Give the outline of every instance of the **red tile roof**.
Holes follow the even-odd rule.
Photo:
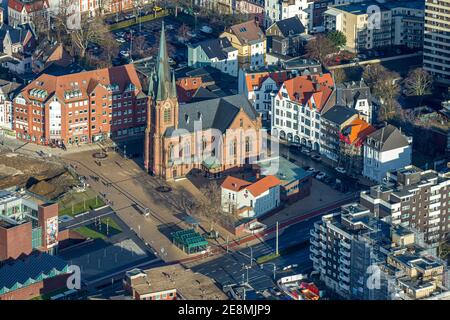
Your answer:
[[[284,82],[284,85],[288,93],[290,100],[304,104],[308,104],[311,109],[312,107],[312,98],[315,101],[318,111],[322,110],[332,93],[334,86],[334,82],[330,73],[326,73],[322,75],[308,75],[295,77]]]
[[[289,75],[288,76],[288,72],[284,71],[276,72],[269,73],[268,71],[263,71],[265,72],[254,73],[250,73],[246,75],[246,83],[248,92],[250,92],[254,91],[253,87],[257,86],[256,87],[260,88],[262,84],[266,79],[270,77],[271,78],[276,82],[278,86],[288,79]]]
[[[247,181],[231,176],[228,176],[224,181],[221,186],[226,189],[235,191],[239,191],[243,189],[245,187],[249,185],[251,185],[251,183]]]
[[[249,186],[245,187],[252,195],[256,197],[274,187],[281,184],[281,181],[275,176],[269,175],[257,181]]]
[[[23,10],[24,6],[27,13],[42,11],[41,10],[49,8],[49,5],[48,0],[37,0],[31,3],[25,3],[19,0],[9,0],[8,4],[9,8],[10,8],[16,11],[20,12]]]

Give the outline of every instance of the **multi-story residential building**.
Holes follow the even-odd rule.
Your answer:
[[[264,126],[270,127],[270,117],[272,101],[272,95],[277,93],[282,83],[290,77],[290,72],[285,70],[279,71],[275,71],[265,68],[262,69],[245,71],[241,69],[239,76],[239,93],[244,94],[254,107],[257,112],[261,114],[262,119]]]
[[[257,21],[260,27],[264,27],[265,26],[264,21],[265,14],[264,13],[264,6],[265,0],[236,0],[236,11],[240,13],[246,14],[251,18],[252,18],[256,21]]]
[[[380,48],[389,48],[395,46],[402,46],[421,50],[423,41],[423,33],[422,33],[424,22],[424,6],[422,1],[413,1],[397,0],[390,2],[385,2],[381,3],[373,0],[369,0],[363,2],[332,6],[324,14],[324,26],[327,31],[334,30],[341,31],[347,38],[346,48],[352,51],[358,52]]]
[[[346,170],[347,174],[353,176],[357,176],[362,174],[364,161],[363,160],[363,145],[368,135],[377,130],[363,119],[357,118],[352,121],[340,131],[339,135],[340,141],[340,149],[338,165]]]
[[[223,37],[222,38],[206,40],[193,45],[188,45],[188,66],[197,67],[211,66],[223,72],[235,77],[238,77],[238,49],[232,46],[230,42],[227,38]]]
[[[450,231],[450,176],[438,173],[432,170],[422,170],[413,166],[407,166],[407,167],[389,172],[385,181],[380,185],[374,186],[368,191],[361,192],[360,198],[361,203],[368,208],[378,217],[391,219],[392,224],[406,226],[412,228],[421,232],[424,236],[424,241],[429,244],[436,244],[440,241],[445,240]]]
[[[320,137],[321,133],[320,128],[322,114],[329,110],[333,106],[331,97],[334,89],[334,82],[330,73],[324,74],[299,76],[285,81],[274,99],[272,106],[272,135],[281,139],[307,146],[317,151],[320,151]]]
[[[433,0],[425,0],[425,21],[424,36],[423,59],[423,65],[424,69],[431,73],[437,81],[442,82],[446,84],[450,84],[450,25],[449,21],[450,17],[450,0],[441,0],[437,1]]]
[[[401,133],[401,131],[392,125],[387,125],[368,135],[363,148],[363,157],[364,161],[363,168],[363,175],[368,178],[379,183],[383,181],[388,171],[399,169],[411,164],[412,148],[412,137],[408,137]]]
[[[231,213],[244,218],[250,218],[259,217],[275,209],[281,204],[280,199],[280,195],[281,181],[275,176],[268,175],[254,182],[251,182],[237,178],[232,176],[228,176],[221,185],[221,202],[222,210],[227,213]]]
[[[49,6],[48,0],[9,0],[8,3],[8,24],[13,27],[16,27],[23,24],[32,22],[34,17],[37,15],[40,15],[44,17],[47,17]]]
[[[13,99],[17,93],[21,86],[20,84],[13,82],[2,80],[0,80],[0,130],[4,130],[13,131]]]
[[[355,82],[347,82],[336,85],[336,105],[346,106],[355,109],[359,114],[361,119],[364,119],[366,122],[371,123],[373,122],[374,107],[370,89],[366,83],[362,80]]]
[[[303,25],[309,30],[310,22],[310,17],[312,9],[312,0],[265,0],[265,24],[266,28],[270,27],[275,22],[296,16],[299,17]]]
[[[147,108],[147,95],[143,94],[139,78],[133,65],[121,66],[60,76],[55,76],[43,74],[24,88],[17,96],[14,101],[14,128],[18,139],[38,144],[74,144],[95,142],[108,137],[116,139],[142,134],[145,128]]]
[[[253,20],[235,25],[228,28],[222,33],[220,37],[225,37],[230,41],[232,46],[238,50],[238,58],[239,68],[261,67],[265,65],[266,43],[266,38],[264,33],[259,26],[259,25]]]
[[[394,226],[387,222],[374,216],[368,209],[358,204],[354,203],[343,206],[338,213],[324,215],[321,221],[316,222],[311,232],[310,258],[313,262],[313,268],[319,273],[321,278],[330,289],[347,299],[358,300],[405,300],[428,299],[448,299],[450,292],[445,286],[448,271],[445,263],[422,248],[420,240],[416,238],[416,234],[412,231],[400,226]],[[373,281],[374,276],[378,277],[377,282]]]
[[[273,24],[266,30],[266,34],[268,43],[268,52],[285,56],[298,57],[301,53],[302,45],[304,40],[302,36],[305,32],[305,28],[298,17],[296,16],[278,21]]]
[[[358,113],[354,109],[342,106],[335,106],[322,115],[321,120],[321,139],[320,143],[321,147],[320,150],[321,154],[325,156],[336,164],[339,162],[340,148],[340,133],[344,127],[345,127],[349,124],[354,120],[358,118]]]

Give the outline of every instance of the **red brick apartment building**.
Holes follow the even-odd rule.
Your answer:
[[[14,100],[14,127],[17,139],[37,144],[78,144],[99,141],[108,137],[119,138],[142,134],[145,130],[147,103],[147,97],[142,91],[141,84],[134,66],[130,64],[126,65],[60,76],[55,76],[44,74],[32,82],[22,90]]]

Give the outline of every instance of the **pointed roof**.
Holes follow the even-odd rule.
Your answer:
[[[176,97],[176,89],[174,93],[174,84],[170,83],[172,82],[170,75],[169,59],[168,54],[166,39],[164,24],[163,20],[160,40],[159,51],[157,63],[157,81],[156,98],[155,96],[156,101],[161,101],[170,98]]]

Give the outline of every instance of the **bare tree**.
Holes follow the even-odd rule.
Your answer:
[[[409,73],[405,81],[405,87],[408,95],[415,96],[423,96],[429,93],[431,88],[433,79],[431,75],[427,71],[422,68],[417,68],[409,72]]]
[[[308,42],[306,46],[306,56],[313,59],[317,60],[325,66],[329,61],[329,56],[337,52],[338,50],[332,41],[330,41],[327,37],[319,34],[316,38]]]
[[[397,80],[400,76],[396,73],[388,70],[380,64],[373,65],[368,65],[364,70],[363,77],[371,89],[373,94],[378,98],[381,103],[381,107],[379,110],[379,120],[388,120],[394,117],[396,113],[397,97],[400,91]]]
[[[345,82],[346,76],[345,71],[343,69],[339,68],[335,69],[332,72],[334,79],[334,80],[336,84],[340,84],[344,82]]]
[[[206,218],[210,222],[211,226],[210,230],[213,231],[215,225],[221,218],[223,214],[221,206],[221,188],[219,184],[215,182],[210,182],[207,186],[200,188],[200,192],[204,195],[203,196],[198,203],[195,211],[198,215]]]
[[[189,34],[190,30],[189,26],[183,23],[180,27],[178,31],[178,38],[181,40],[186,41],[190,39],[190,38]]]

